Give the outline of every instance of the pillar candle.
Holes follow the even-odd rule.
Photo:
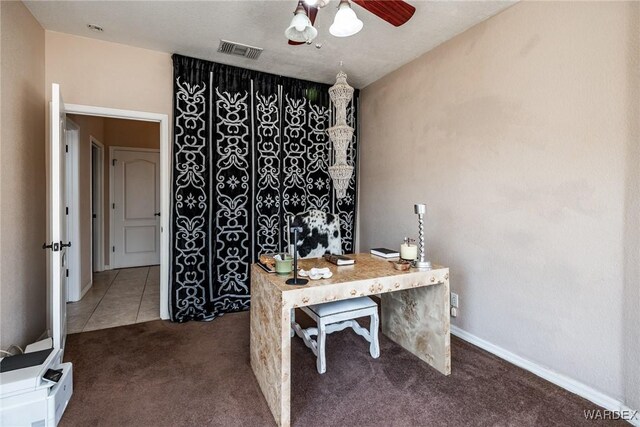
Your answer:
[[[407,260],[415,260],[417,257],[417,247],[418,246],[404,243],[402,245],[401,243],[400,256],[401,258]]]

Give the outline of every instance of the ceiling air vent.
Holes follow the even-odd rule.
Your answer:
[[[251,59],[258,59],[263,50],[262,48],[255,47],[239,43],[229,41],[225,40],[220,40],[220,44],[217,52],[233,55],[242,56]]]

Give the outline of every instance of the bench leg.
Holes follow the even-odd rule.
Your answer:
[[[370,348],[370,353],[373,358],[378,358],[380,355],[379,341],[378,337],[379,323],[379,317],[377,311],[371,315],[370,326],[370,335],[371,339]]]
[[[326,341],[326,332],[324,323],[320,322],[318,324],[317,347],[317,371],[321,374],[325,373],[326,371],[325,347]]]

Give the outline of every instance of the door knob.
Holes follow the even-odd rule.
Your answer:
[[[154,212],[154,216],[159,216],[157,217],[161,216],[161,213],[160,212],[156,212],[155,214]]]

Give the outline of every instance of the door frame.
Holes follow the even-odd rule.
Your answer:
[[[104,170],[105,148],[103,144],[90,134],[90,147],[91,151],[90,158],[90,175],[91,179],[90,196],[93,210],[93,200],[94,196],[93,191],[94,186],[98,188],[97,195],[97,210],[99,213],[97,225],[98,229],[97,235],[98,239],[97,245],[93,240],[93,229],[91,235],[92,267],[92,271],[105,271],[104,252],[104,213],[105,209],[104,202]],[[93,147],[96,147],[99,153],[99,159],[95,173],[98,181],[97,186],[93,183],[94,178],[93,161]],[[93,253],[94,246],[97,247],[97,253]],[[93,215],[90,219],[93,227]]]
[[[80,127],[71,119],[67,116],[66,121],[66,127],[65,144],[67,144],[67,166],[66,171],[68,179],[66,183],[67,189],[67,235],[70,242],[72,242],[72,246],[67,249],[69,260],[69,275],[67,279],[67,302],[72,302],[79,301],[82,297],[83,284],[81,282],[81,276],[80,267],[81,263],[80,246],[80,223],[79,219],[80,209],[79,174],[80,164],[80,134]],[[74,137],[69,137],[72,132]],[[91,286],[86,286],[87,290]]]
[[[114,160],[114,151],[122,151],[145,152],[160,153],[160,162],[162,162],[161,149],[149,148],[126,147],[120,146],[109,146],[109,167],[110,171],[109,176],[109,199],[112,204],[115,199],[114,177],[115,178],[113,159]],[[114,232],[114,222],[113,209],[110,209],[109,222],[109,248],[113,247],[115,239]],[[113,254],[112,250],[110,258],[110,268],[122,268],[114,263]],[[162,197],[161,195],[160,212],[163,212],[162,207]],[[160,193],[162,193],[162,179],[161,177],[160,188]],[[161,266],[162,264],[162,247],[161,249]],[[162,229],[162,215],[160,216],[161,224]]]
[[[165,114],[91,106],[75,104],[65,104],[65,110],[67,114],[87,115],[121,119],[146,121],[159,123],[160,129],[160,202],[161,212],[166,213],[160,217],[160,243],[161,247],[160,260],[160,318],[169,320],[169,291],[168,287],[169,277],[169,228],[170,194],[171,189],[170,180],[171,160],[169,137],[169,116]]]

